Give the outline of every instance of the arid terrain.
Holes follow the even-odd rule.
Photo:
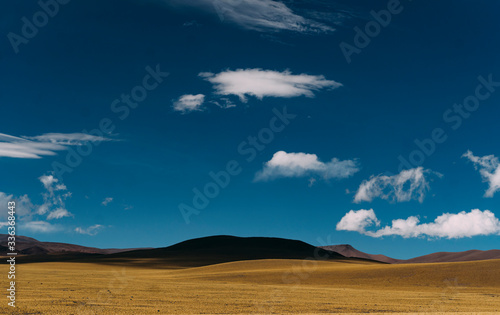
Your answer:
[[[494,313],[500,309],[500,260],[448,263],[391,265],[367,262],[286,260],[258,260],[233,262],[200,267],[167,269],[150,268],[146,259],[140,267],[126,267],[87,263],[59,262],[25,264],[19,267],[18,292],[18,305],[14,313],[4,305],[0,310],[3,314],[224,314],[251,313],[266,314],[273,313],[381,313],[408,312],[439,313],[443,312]]]

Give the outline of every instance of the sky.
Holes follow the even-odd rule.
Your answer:
[[[132,0],[110,1],[46,0],[0,3],[0,105],[0,158],[2,177],[0,184],[0,225],[6,234],[7,201],[17,202],[17,233],[44,241],[57,241],[104,248],[163,247],[188,239],[212,235],[268,236],[302,240],[314,245],[350,244],[362,251],[404,259],[434,252],[497,249],[500,238],[500,148],[497,144],[500,91],[499,3],[490,1],[441,1],[437,3],[404,0],[376,1],[181,0]]]

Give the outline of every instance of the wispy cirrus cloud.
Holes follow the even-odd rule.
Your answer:
[[[29,222],[21,223],[21,229],[28,230],[32,232],[39,233],[48,233],[60,231],[63,229],[60,225],[52,224],[48,222],[44,221],[31,221]]]
[[[372,209],[368,210],[352,210],[345,215],[337,224],[336,229],[344,231],[354,231],[371,237],[396,236],[400,236],[404,238],[412,238],[426,236],[430,238],[444,238],[453,239],[485,235],[500,235],[500,222],[493,212],[486,210],[482,211],[478,209],[474,209],[469,212],[464,211],[457,213],[445,213],[437,217],[433,222],[427,223],[420,223],[420,219],[415,216],[411,216],[406,219],[400,219],[392,220],[392,224],[376,230],[371,231],[366,229],[375,225],[380,227],[380,222]]]
[[[69,211],[63,208],[59,208],[50,212],[47,217],[48,220],[57,219],[61,219],[59,218],[74,216]]]
[[[24,136],[23,138],[30,140],[41,142],[45,142],[57,144],[65,146],[82,145],[87,142],[98,142],[113,141],[112,139],[104,137],[98,136],[82,133],[70,133],[66,134],[60,133],[47,133],[42,135],[31,137]]]
[[[4,134],[0,134],[0,157],[20,158],[29,159],[38,159],[43,156],[56,155],[56,151],[59,151],[67,149],[61,145],[48,142],[41,142],[31,141],[23,138],[17,137],[12,136]]]
[[[500,190],[500,163],[498,158],[493,155],[483,156],[484,157],[475,156],[469,149],[462,157],[466,158],[473,162],[476,169],[478,169],[484,182],[488,183],[489,187],[486,191],[484,197],[492,197],[496,192]]]
[[[333,80],[327,80],[323,75],[293,74],[287,70],[282,72],[269,70],[258,69],[247,69],[227,70],[216,74],[209,72],[203,72],[198,75],[211,83],[212,83],[216,94],[225,96],[230,95],[238,96],[242,102],[247,102],[247,96],[253,96],[259,99],[266,97],[277,97],[288,98],[301,96],[314,97],[314,92],[323,89],[334,89],[343,85]]]
[[[31,137],[26,136],[18,137],[0,133],[0,157],[4,157],[28,159],[39,159],[45,156],[52,156],[57,154],[57,151],[61,151],[65,150],[70,146],[75,146],[82,145],[88,142],[114,141],[112,139],[81,133],[71,133],[67,134],[59,133],[49,133],[37,136]]]
[[[75,230],[74,231],[80,234],[83,234],[93,236],[97,235],[103,228],[104,230],[104,226],[99,224],[95,224],[86,228],[79,227],[75,228]]]
[[[441,176],[443,175],[421,167],[402,171],[398,174],[390,176],[386,175],[371,176],[370,179],[363,181],[359,187],[354,198],[354,203],[359,203],[363,201],[371,202],[373,199],[378,198],[398,202],[402,202],[409,201],[413,199],[417,200],[422,203],[425,197],[426,192],[430,189],[429,182],[426,176],[432,175]]]
[[[176,100],[173,104],[173,109],[180,112],[185,113],[194,111],[198,111],[202,110],[202,106],[204,102],[205,98],[205,94],[199,94],[195,95],[191,94],[185,94],[187,95],[183,95]]]
[[[244,29],[260,32],[273,33],[284,31],[306,34],[311,34],[326,33],[334,31],[334,28],[321,22],[305,17],[294,11],[284,3],[280,1],[270,0],[170,0],[163,2],[173,7],[181,7],[185,6],[197,8],[209,12],[216,13],[221,22],[228,22],[239,26]],[[339,12],[330,23],[336,24],[346,17]]]
[[[340,178],[347,178],[359,171],[358,161],[354,160],[341,160],[334,158],[328,162],[321,162],[316,154],[298,153],[288,153],[284,151],[278,151],[273,155],[272,159],[265,163],[263,169],[256,174],[255,181],[261,181],[272,180],[281,177],[294,177],[317,176],[325,179]]]

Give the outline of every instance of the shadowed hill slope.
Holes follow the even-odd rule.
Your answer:
[[[396,263],[400,261],[400,260],[385,256],[380,254],[376,255],[364,253],[347,244],[342,244],[340,245],[321,246],[322,249],[333,251],[341,254],[346,257],[353,257],[374,260],[387,263]]]
[[[94,258],[103,263],[116,263],[133,259],[145,259],[156,258],[160,262],[170,266],[189,267],[201,266],[234,261],[266,259],[300,259],[333,260],[352,260],[343,255],[316,247],[301,241],[278,238],[258,237],[244,237],[226,236],[214,236],[188,240],[168,247],[149,250],[140,250],[113,254]]]
[[[327,260],[358,261],[366,259],[354,258],[348,258],[335,252],[322,249],[300,241],[279,238],[257,237],[213,236],[185,241],[168,247],[151,249],[145,249],[109,254],[100,254],[84,253],[36,255],[17,257],[20,263],[59,261],[73,261],[117,265],[122,265],[143,267],[147,266],[157,268],[178,268],[195,267],[235,261],[267,259],[304,259]]]

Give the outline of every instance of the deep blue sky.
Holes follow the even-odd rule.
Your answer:
[[[489,210],[499,217],[499,193],[484,198],[488,185],[470,160],[460,157],[469,149],[477,156],[500,155],[498,126],[500,91],[494,92],[454,131],[442,114],[474,93],[480,76],[500,81],[499,3],[488,1],[442,1],[435,3],[401,1],[404,11],[392,16],[392,22],[348,63],[339,46],[342,42],[353,44],[354,27],[364,28],[371,19],[369,11],[387,8],[387,1],[286,1],[281,5],[312,30],[282,29],[251,25],[246,18],[256,2],[264,12],[271,0],[246,0],[220,19],[212,2],[203,0],[200,5],[181,5],[176,1],[72,1],[59,7],[59,12],[15,53],[7,34],[22,34],[23,17],[30,19],[40,8],[36,1],[0,4],[0,81],[0,133],[17,137],[33,137],[50,133],[64,134],[83,133],[98,127],[102,118],[109,118],[117,128],[90,153],[74,171],[58,179],[71,194],[64,202],[64,207],[72,216],[49,220],[46,215],[35,214],[20,221],[18,233],[47,241],[60,241],[98,247],[158,247],[197,237],[219,234],[246,236],[271,236],[298,239],[317,245],[348,243],[363,251],[407,258],[432,252],[498,248],[499,234],[451,239],[425,236],[406,238],[399,236],[372,237],[353,231],[336,231],[336,225],[349,210],[373,209],[382,226],[390,225],[392,220],[419,216],[421,223],[429,223],[442,214]],[[423,200],[393,201],[379,198],[354,204],[353,198],[361,183],[376,174],[398,175],[399,155],[406,157],[417,148],[413,140],[429,138],[434,128],[442,128],[448,137],[424,163],[430,186]],[[235,95],[217,95],[212,83],[198,76],[200,72],[222,73],[239,69],[261,69],[283,74],[286,69],[293,75],[319,76],[341,83],[342,87],[313,89],[314,97],[248,96],[245,103]],[[17,198],[27,194],[36,213],[46,191],[38,177],[51,174],[53,162],[64,162],[66,150],[34,159],[0,156],[2,175],[0,191]],[[266,181],[254,181],[255,176],[277,152],[316,154],[323,163],[335,158],[356,161],[359,171],[346,178],[323,179],[313,174],[295,177],[280,176]],[[231,159],[239,162],[243,171],[186,225],[178,205],[191,202],[195,186],[200,189],[211,180],[208,173],[223,170]],[[269,125],[275,108],[281,111],[284,106],[297,117],[249,163],[237,151],[239,144]],[[111,108],[111,102],[141,83],[148,65],[170,73],[124,121]],[[182,95],[206,95],[200,111],[178,112],[172,106]],[[30,221],[44,221],[59,228],[51,233],[21,228]],[[224,110],[210,102],[228,98],[235,106]],[[100,224],[91,235],[78,232]],[[101,204],[107,198],[114,198],[106,205]],[[310,188],[309,178],[317,178]]]

